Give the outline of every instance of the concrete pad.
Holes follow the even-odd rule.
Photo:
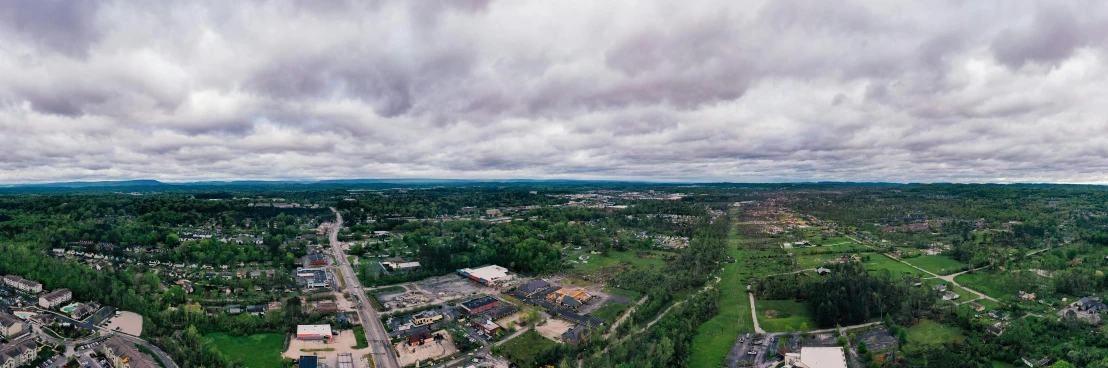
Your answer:
[[[110,317],[110,323],[105,327],[110,331],[114,331],[119,326],[121,332],[135,336],[140,336],[142,331],[143,321],[142,316],[133,312],[121,311],[121,315],[117,317]]]

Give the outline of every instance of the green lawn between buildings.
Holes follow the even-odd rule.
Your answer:
[[[1013,295],[1019,290],[1009,290],[998,281],[998,278],[992,276],[986,272],[977,271],[973,273],[968,273],[957,276],[954,280],[960,284],[994,298],[1003,298],[1007,296]]]
[[[948,257],[944,256],[925,256],[903,259],[903,261],[939,275],[947,275],[963,271],[968,269],[968,265]]]
[[[233,336],[223,333],[213,333],[204,336],[205,344],[214,344],[222,355],[232,360],[241,361],[246,368],[259,368],[278,367],[282,365],[281,352],[285,337],[281,334],[259,334],[243,336]]]
[[[536,360],[547,351],[556,347],[557,343],[545,338],[537,332],[533,330],[529,330],[499,347],[499,351],[506,359],[515,364],[522,367],[536,367],[540,365]]]
[[[953,341],[964,341],[965,337],[957,327],[949,326],[929,320],[924,319],[918,324],[908,329],[908,339],[910,343],[925,344],[938,344]]]
[[[590,315],[602,319],[610,325],[614,323],[629,307],[629,305],[610,302],[590,313]]]
[[[887,269],[892,273],[894,277],[904,276],[905,273],[917,276],[929,276],[924,272],[905,264],[898,262],[883,255],[871,253],[867,253],[865,254],[859,254],[858,257],[869,256],[869,261],[863,263],[867,270],[872,272],[881,269]]]
[[[756,300],[755,304],[757,308],[758,320],[761,327],[768,332],[778,332],[799,331],[802,324],[807,323],[808,329],[816,329],[816,324],[810,315],[806,305],[802,303],[792,300]]]

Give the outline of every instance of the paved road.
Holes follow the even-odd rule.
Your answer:
[[[982,293],[959,284],[953,280],[954,276],[960,275],[965,272],[947,276],[950,278],[943,277],[928,271],[882,252],[878,251],[878,253],[891,259],[909,266],[921,271],[936,278],[942,279],[949,282],[954,285],[962,288],[974,294],[979,298],[983,298],[995,302],[999,302],[998,300]],[[877,250],[877,249],[848,235],[843,235],[846,237],[872,249]],[[985,267],[982,267],[974,270],[978,270]]]
[[[757,317],[757,313],[753,293],[748,293],[751,310],[752,318],[755,332],[757,333],[764,334],[765,332],[760,326]]]
[[[340,269],[346,285],[346,290],[352,297],[371,348],[373,352],[373,358],[376,368],[400,368],[399,364],[387,334],[381,323],[380,318],[369,302],[362,286],[355,276],[356,274],[343,253],[337,237],[339,231],[342,227],[343,219],[336,209],[330,208],[336,214],[336,220],[329,232],[329,238],[335,262]]]

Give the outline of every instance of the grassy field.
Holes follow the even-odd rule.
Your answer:
[[[620,316],[625,311],[630,307],[626,304],[614,303],[610,302],[589,314],[591,315],[604,320],[609,324],[614,323]]]
[[[556,347],[557,343],[547,339],[534,330],[530,330],[498,347],[500,351],[506,359],[515,364],[522,367],[537,367],[541,364],[537,360],[543,353]]]
[[[866,255],[870,257],[869,262],[863,262],[868,271],[874,271],[880,269],[887,269],[892,272],[893,276],[900,276],[906,273],[917,276],[923,276],[927,274],[910,266],[891,259],[883,255],[869,253],[865,254],[859,254],[860,257]]]
[[[843,256],[839,253],[833,253],[829,254],[807,255],[801,255],[797,257],[798,263],[802,269],[812,269],[827,264],[829,260]]]
[[[693,350],[690,357],[690,367],[713,367],[720,366],[740,333],[753,332],[748,295],[741,274],[742,262],[725,264],[718,286],[721,290],[720,307],[719,314],[698,327],[697,332],[692,342]],[[734,257],[739,254],[737,250],[733,250],[729,253]]]
[[[914,326],[908,328],[908,339],[910,343],[927,344],[937,344],[952,341],[964,341],[965,337],[960,330],[956,327],[949,326],[926,319]]]
[[[365,336],[364,327],[361,325],[355,325],[352,330],[355,336],[356,341],[356,345],[351,348],[355,349],[360,349],[368,347],[368,342]]]
[[[248,368],[264,368],[281,366],[281,351],[285,336],[281,334],[258,334],[238,337],[220,333],[213,333],[205,336],[205,344],[213,344],[226,357],[232,360],[239,360]]]
[[[944,256],[924,256],[902,259],[906,262],[936,274],[941,275],[947,275],[959,272],[967,269],[968,265],[948,257]]]
[[[574,269],[590,272],[594,272],[603,268],[616,265],[623,263],[629,263],[632,267],[641,268],[660,267],[664,265],[664,256],[670,253],[660,251],[638,252],[623,252],[611,251],[607,255],[595,254],[589,254],[589,252],[580,253],[589,256],[587,263],[583,263],[574,265]],[[578,253],[574,252],[570,259],[574,260],[578,260]],[[639,257],[640,252],[644,257]]]
[[[756,305],[758,313],[758,320],[761,327],[768,332],[777,332],[798,331],[801,327],[802,323],[807,323],[809,329],[815,329],[816,324],[809,314],[807,307],[802,303],[791,300],[756,300]]]
[[[969,273],[957,276],[954,280],[960,284],[995,298],[1002,298],[1016,293],[1016,290],[1007,290],[1007,288],[999,283],[996,277],[992,277],[989,273],[984,273],[979,271],[974,273]]]
[[[603,289],[603,293],[604,292],[611,295],[621,296],[629,298],[633,300],[637,300],[641,297],[641,293],[631,290],[622,289],[614,287],[607,287]]]

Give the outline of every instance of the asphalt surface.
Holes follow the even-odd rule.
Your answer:
[[[377,368],[400,368],[397,358],[390,343],[389,337],[381,323],[380,318],[366,298],[363,287],[357,279],[354,270],[347,260],[342,250],[337,237],[339,231],[342,227],[343,219],[336,209],[330,208],[336,214],[336,221],[329,232],[329,238],[336,266],[340,268],[342,276],[345,280],[346,290],[353,298],[354,303],[365,331],[367,339],[372,350],[372,356]]]

